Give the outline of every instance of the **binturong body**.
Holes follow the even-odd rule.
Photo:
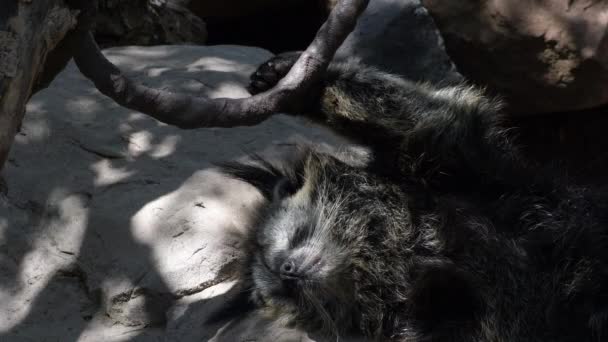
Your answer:
[[[440,88],[410,82],[353,62],[331,64],[324,84],[310,94],[311,103],[306,109],[306,116],[371,149],[368,155],[323,152],[304,146],[293,163],[273,164],[260,158],[224,166],[225,171],[258,187],[268,200],[260,212],[251,237],[251,254],[243,275],[250,284],[252,300],[269,316],[314,332],[336,337],[362,335],[377,341],[600,341],[608,338],[608,197],[605,192],[570,185],[553,171],[528,167],[510,141],[510,132],[501,127],[500,103],[485,97],[479,90],[465,85]],[[262,65],[252,77],[251,91],[260,92],[272,86],[287,72],[297,55],[281,55]]]

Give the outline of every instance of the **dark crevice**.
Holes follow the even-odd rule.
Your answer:
[[[277,5],[270,8],[263,8],[245,16],[226,17],[212,16],[202,17],[206,23],[209,36],[207,44],[211,45],[220,44],[230,44],[254,46],[264,48],[276,53],[305,49],[314,37],[319,28],[326,18],[326,10],[318,1],[289,1],[289,5]]]

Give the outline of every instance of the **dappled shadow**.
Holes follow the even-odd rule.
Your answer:
[[[461,22],[462,30],[466,30],[471,42],[460,42],[454,37],[448,40],[448,50],[463,73],[473,81],[483,86],[489,86],[492,92],[514,102],[508,109],[511,116],[509,124],[518,128],[519,143],[529,159],[545,164],[552,164],[576,182],[586,184],[606,184],[605,174],[608,170],[608,136],[604,133],[608,123],[608,106],[578,110],[563,110],[575,106],[581,107],[605,98],[608,81],[608,66],[602,56],[608,54],[608,33],[605,13],[608,8],[603,1],[590,0],[586,1],[541,1],[531,2],[509,1],[480,3],[470,7],[471,22],[482,21],[468,28],[466,22]],[[538,104],[562,112],[548,112],[541,115],[536,114]],[[502,26],[492,27],[490,23],[497,25],[502,22]],[[493,11],[486,10],[485,6],[491,6]],[[493,34],[501,37],[494,41]],[[478,47],[479,41],[486,42]]]
[[[548,113],[580,108],[591,108],[607,102],[605,86],[608,81],[608,65],[605,61],[608,53],[608,33],[605,13],[608,7],[604,1],[590,0],[568,1],[532,1],[524,2],[511,0],[486,2],[467,1],[462,5],[450,2],[428,1],[437,23],[446,39],[447,50],[462,73],[473,82],[485,86],[506,99],[512,112],[522,115],[532,115],[539,112]]]
[[[22,132],[17,138],[4,174],[8,182],[8,191],[0,209],[0,312],[0,340],[22,341],[154,340],[164,333],[151,334],[143,325],[164,326],[165,315],[180,293],[198,292],[222,269],[214,263],[227,256],[209,257],[215,252],[238,250],[238,241],[224,232],[243,228],[259,194],[243,183],[223,177],[211,168],[212,163],[242,156],[245,151],[263,150],[287,139],[295,132],[319,140],[324,134],[279,117],[252,128],[181,130],[160,124],[154,120],[122,108],[98,94],[71,66],[50,87],[32,99]],[[130,63],[151,64],[146,56],[156,60],[153,68],[166,68],[162,61],[173,63],[177,55],[181,61],[170,66],[181,72],[167,71],[150,75],[145,81],[154,86],[166,86],[195,93],[219,95],[215,90],[225,88],[223,95],[238,96],[245,95],[243,88],[234,90],[235,84],[244,84],[255,65],[240,69],[244,61],[262,62],[268,55],[260,51],[248,56],[242,53],[218,55],[223,48],[209,48],[223,60],[197,62],[196,49],[166,54],[160,50],[129,59],[124,56],[121,67],[128,68]],[[209,83],[207,88],[185,89],[182,80],[190,77],[200,78]],[[103,336],[103,324],[121,323],[120,336]],[[236,69],[232,75],[228,69],[232,64]],[[221,70],[207,68],[215,63]],[[145,75],[151,68],[140,68]],[[175,76],[175,83],[166,81]],[[99,335],[90,335],[99,328]]]

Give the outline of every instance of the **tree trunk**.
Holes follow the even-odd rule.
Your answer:
[[[10,147],[22,121],[25,110],[25,106],[35,89],[39,89],[39,83],[50,77],[42,77],[44,66],[51,51],[61,42],[66,35],[77,23],[77,11],[69,9],[62,0],[33,1],[28,0],[0,0],[0,156],[0,170],[6,161]]]

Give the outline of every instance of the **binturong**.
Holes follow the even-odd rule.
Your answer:
[[[252,227],[249,256],[242,277],[250,289],[249,298],[262,313],[281,322],[334,338],[355,335],[378,341],[598,341],[608,337],[608,197],[605,191],[573,185],[557,171],[530,165],[519,154],[511,132],[502,127],[500,102],[485,96],[479,89],[466,85],[439,87],[411,82],[352,61],[331,64],[325,82],[311,93],[305,116],[369,148],[369,154],[321,151],[313,146],[303,146],[290,162],[271,162],[255,156],[248,161],[224,164],[224,172],[255,185],[267,199]],[[264,63],[252,77],[251,91],[266,91],[284,75],[298,55],[287,53]]]

